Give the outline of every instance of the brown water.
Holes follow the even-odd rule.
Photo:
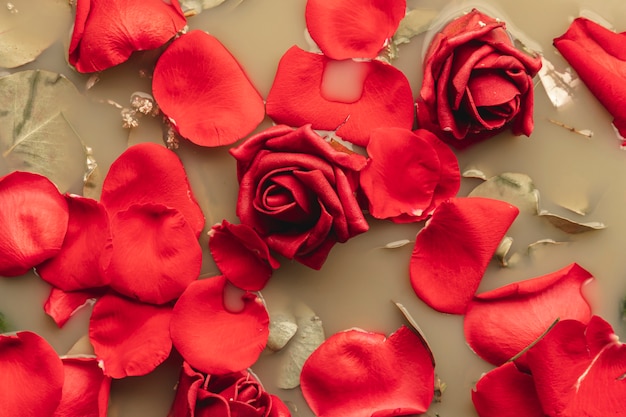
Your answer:
[[[541,194],[542,205],[552,210],[559,205],[588,211],[583,221],[602,221],[607,229],[569,236],[535,216],[520,216],[508,233],[515,238],[513,250],[522,253],[527,244],[545,238],[568,241],[565,245],[553,246],[526,256],[515,265],[505,269],[492,262],[481,285],[481,291],[550,272],[576,261],[598,278],[601,300],[593,310],[611,323],[624,340],[626,331],[619,312],[619,300],[626,295],[626,257],[622,255],[626,233],[623,209],[626,205],[626,194],[621,180],[626,179],[626,153],[619,149],[617,138],[610,125],[610,116],[582,85],[576,88],[573,102],[557,110],[550,102],[541,84],[536,84],[535,129],[531,138],[517,138],[504,134],[458,154],[462,168],[480,168],[489,176],[505,172],[521,172],[530,175]],[[472,353],[463,340],[462,317],[436,313],[416,298],[408,281],[408,266],[412,245],[386,250],[383,245],[401,239],[414,239],[420,225],[398,225],[372,219],[370,231],[334,248],[321,272],[285,261],[262,293],[271,312],[296,301],[306,303],[321,317],[327,335],[354,327],[390,334],[404,322],[391,300],[404,304],[420,325],[433,350],[437,362],[436,373],[447,385],[441,403],[433,404],[428,414],[444,417],[475,417],[469,391],[482,373],[492,368]],[[189,19],[189,28],[206,30],[219,38],[238,59],[264,97],[268,93],[279,58],[293,43],[307,49],[304,31],[304,0],[228,0],[222,5]],[[450,16],[455,8],[481,6],[500,15],[527,45],[537,44],[559,72],[565,70],[566,64],[551,45],[552,39],[565,31],[570,22],[582,9],[608,20],[618,30],[626,30],[626,3],[620,0],[476,1],[409,0],[410,8],[443,10]],[[86,93],[93,100],[76,126],[83,140],[92,146],[102,174],[128,143],[145,140],[160,141],[159,123],[144,120],[131,135],[122,127],[118,109],[96,100],[112,100],[126,106],[132,91],[149,91],[149,81],[136,75],[150,60],[149,53],[101,75],[98,83]],[[0,308],[14,328],[34,330],[45,336],[62,355],[87,331],[88,310],[81,312],[59,331],[41,309],[49,287],[32,275],[0,280]],[[184,161],[196,195],[206,215],[208,227],[224,218],[235,222],[236,189],[235,164],[225,149],[202,149],[183,143],[179,152]],[[177,377],[176,361],[170,361],[149,376],[113,382],[110,417],[166,416]],[[291,404],[296,417],[312,416],[298,390],[275,389],[276,366],[281,354],[267,354],[253,368],[267,388]],[[415,95],[419,89],[422,50],[426,34],[401,47],[397,64],[409,78]],[[64,73],[83,91],[89,77],[74,73],[63,61],[65,47],[60,40],[27,68],[42,68]],[[553,119],[570,126],[593,131],[593,138],[581,136],[547,121]],[[218,272],[207,256],[202,274],[209,276]],[[25,11],[32,0],[13,0],[16,9]],[[467,193],[478,181],[464,180],[461,195]]]

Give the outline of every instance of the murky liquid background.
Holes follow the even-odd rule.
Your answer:
[[[623,213],[626,206],[626,153],[621,150],[607,113],[582,84],[576,88],[573,103],[555,110],[537,79],[534,132],[531,138],[515,137],[505,133],[458,154],[461,168],[481,168],[489,177],[503,172],[521,172],[530,175],[541,194],[541,206],[556,211],[559,206],[587,210],[582,221],[602,221],[607,229],[569,236],[537,216],[520,216],[507,234],[515,238],[513,250],[521,254],[521,262],[505,269],[492,262],[482,282],[480,291],[551,272],[576,261],[597,276],[601,295],[593,310],[611,323],[622,339],[626,339],[626,327],[621,320],[619,302],[626,293],[626,258],[623,254],[626,226]],[[322,319],[327,335],[353,327],[390,334],[404,322],[391,300],[404,304],[422,328],[435,354],[437,375],[447,384],[441,403],[431,405],[428,415],[446,417],[475,417],[469,394],[474,384],[491,366],[474,355],[463,341],[463,317],[436,313],[420,301],[409,285],[408,267],[412,244],[396,249],[382,249],[387,242],[414,238],[421,224],[401,225],[370,219],[370,231],[334,248],[321,272],[284,260],[263,293],[270,311],[280,311],[295,302],[306,302]],[[203,29],[218,37],[241,63],[263,96],[267,95],[280,57],[293,43],[307,49],[304,33],[304,0],[227,0],[224,4],[189,19],[190,29]],[[409,0],[409,8],[443,10],[450,16],[473,5],[500,16],[527,44],[534,42],[560,72],[568,66],[552,46],[552,39],[564,33],[572,19],[581,13],[606,19],[619,31],[626,30],[626,3],[620,0],[549,0],[471,2],[434,0]],[[151,54],[146,54],[100,75],[100,81],[85,94],[93,100],[76,127],[85,142],[92,147],[102,173],[127,145],[143,140],[160,141],[160,123],[144,119],[133,133],[122,128],[118,109],[97,100],[112,100],[126,106],[133,91],[149,91],[149,80],[138,78],[138,71],[150,64]],[[82,311],[60,331],[41,309],[50,287],[32,275],[0,280],[0,308],[15,330],[34,330],[45,336],[62,355],[88,330],[89,308]],[[236,223],[235,208],[237,186],[234,161],[224,149],[202,149],[183,142],[178,152],[186,166],[195,194],[207,217],[207,227],[225,218]],[[148,376],[114,381],[109,416],[167,416],[178,374],[177,361],[172,359]],[[268,389],[290,403],[297,417],[312,417],[298,390],[281,390],[275,387],[275,367],[281,354],[265,355],[253,368]],[[77,74],[64,62],[65,39],[54,44],[36,62],[10,72],[28,68],[47,69],[65,74],[83,92],[89,76]],[[422,51],[426,34],[401,47],[399,59],[395,63],[409,77],[415,96],[420,88]],[[527,254],[524,248],[530,243],[547,237],[568,243]],[[573,127],[593,131],[593,138],[583,137],[547,121],[553,119]],[[217,274],[216,267],[207,259],[203,268],[203,277]],[[480,182],[466,179],[459,194],[464,195]],[[36,0],[14,1],[17,9],[30,7]],[[201,243],[206,249],[206,236]]]

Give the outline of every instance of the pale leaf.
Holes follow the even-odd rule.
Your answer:
[[[491,177],[473,189],[468,195],[468,197],[482,197],[495,199],[507,202],[517,207],[521,212],[536,213],[539,199],[539,192],[535,187],[532,180],[528,175],[520,173],[501,173],[503,174]]]
[[[542,210],[538,213],[540,217],[546,218],[552,225],[567,233],[576,234],[594,230],[598,230],[606,228],[604,223],[592,221],[593,222],[580,222],[558,215],[549,212],[545,210]]]
[[[431,24],[438,13],[438,11],[431,9],[414,9],[408,11],[405,16],[401,21],[393,37],[393,42],[397,45],[408,43],[413,37],[425,32],[429,29]]]

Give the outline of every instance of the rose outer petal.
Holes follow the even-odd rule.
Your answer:
[[[57,254],[61,249],[67,229],[69,218],[69,212],[67,203],[54,184],[45,177],[34,173],[16,171],[0,178],[0,237],[0,276],[17,276],[25,274],[28,270]]]
[[[64,368],[65,377],[61,402],[53,417],[107,417],[107,412],[110,392],[111,378],[104,375],[103,371],[99,366],[97,359],[94,357],[63,357],[62,360]]]
[[[468,308],[464,318],[464,329],[465,337],[469,345],[480,357],[497,366],[502,364],[516,355],[533,342],[557,319],[575,319],[585,323],[591,318],[591,308],[583,293],[583,287],[594,279],[590,273],[575,263],[562,269],[543,276],[507,285],[498,289],[476,295]]]
[[[383,416],[387,417],[423,413],[428,409],[434,394],[434,367],[430,350],[426,347],[421,338],[406,326],[402,326],[387,338],[382,334],[353,329],[337,333],[327,339],[310,355],[303,366],[300,380],[303,396],[317,417]]]
[[[613,123],[622,138],[626,138],[626,52],[623,47],[626,37],[626,33],[616,33],[588,19],[580,17],[574,20],[564,34],[554,39],[554,45],[580,77],[592,93],[611,114],[614,118]]]
[[[89,337],[105,375],[115,378],[123,378],[127,376],[139,376],[149,374],[168,357],[171,351],[172,343],[169,333],[169,327],[172,314],[172,307],[168,305],[160,306],[142,303],[109,292],[98,300],[94,306],[89,325]]]
[[[221,225],[214,225],[210,234],[209,245],[211,253],[221,273],[234,285],[242,289],[250,291],[257,291],[263,288],[273,273],[280,265],[276,259],[272,256],[267,245],[251,227],[243,224],[235,225],[224,220]]]
[[[0,335],[0,388],[0,395],[1,413],[6,416],[38,416],[45,417],[52,416],[61,399],[64,377],[63,365],[58,355],[45,339],[34,333],[24,330],[13,335]]]
[[[69,62],[81,73],[101,71],[126,61],[134,51],[155,49],[162,46],[184,28],[186,21],[178,1],[144,0],[140,3],[123,0],[78,0],[76,6],[76,13],[74,27],[69,48]]]
[[[509,362],[483,375],[472,392],[472,401],[479,416],[484,417],[545,417],[537,393],[532,375],[520,371],[513,362]]]
[[[65,195],[69,210],[69,221],[66,235],[60,253],[36,267],[37,274],[44,280],[54,286],[65,291],[73,291],[104,286],[108,284],[103,269],[108,262],[102,259],[103,247],[110,238],[109,219],[104,207],[95,200],[73,195]]]
[[[269,332],[269,316],[261,300],[252,293],[246,292],[239,300],[243,305],[240,311],[230,311],[225,307],[224,292],[227,281],[223,275],[196,281],[190,284],[175,304],[170,328],[172,341],[185,360],[195,369],[206,374],[222,374],[246,369],[255,362],[266,345]]]
[[[101,201],[110,215],[127,209],[134,204],[156,203],[180,210],[198,238],[204,227],[205,221],[203,213],[195,199],[182,163],[176,154],[162,146],[152,143],[142,143],[130,147],[113,162],[104,180]]]
[[[168,117],[180,135],[201,146],[213,147],[231,144],[247,135],[257,127],[265,116],[263,100],[237,61],[223,45],[214,37],[200,30],[194,30],[177,38],[160,57],[154,70],[153,85],[154,97],[163,113]]]
[[[338,60],[354,58],[375,58],[395,32],[406,11],[406,0],[391,1],[385,0],[352,0],[339,2],[332,0],[308,0],[306,3],[305,16],[307,28],[312,38],[327,57]]]
[[[452,198],[440,204],[427,224],[417,235],[410,263],[410,276],[411,284],[418,297],[435,310],[446,313],[464,314],[479,285],[488,264],[505,234],[519,212],[516,207],[502,201],[478,197],[469,198]]]
[[[155,204],[132,205],[127,210],[118,212],[111,220],[112,240],[105,250],[110,251],[110,262],[106,269],[111,288],[127,296],[147,303],[160,304],[167,303],[178,297],[184,291],[188,284],[197,279],[200,272],[202,261],[202,251],[194,232],[178,210]]]
[[[366,146],[371,130],[380,127],[399,127],[409,129],[413,128],[414,112],[414,105],[410,85],[402,72],[390,65],[379,61],[361,62],[368,69],[363,85],[362,93],[358,100],[348,103],[325,98],[321,89],[323,76],[330,59],[320,54],[309,53],[295,46],[287,51],[280,60],[274,82],[267,97],[266,106],[267,113],[275,122],[292,126],[302,126],[310,123],[315,130],[335,131],[338,136],[357,145]]]

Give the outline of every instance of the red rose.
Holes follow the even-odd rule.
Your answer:
[[[272,249],[290,259],[294,259],[314,269],[320,269],[333,245],[338,242],[345,242],[350,238],[367,230],[368,226],[355,196],[355,191],[358,185],[358,173],[366,164],[365,158],[342,147],[338,149],[318,135],[309,125],[296,129],[279,124],[252,137],[238,147],[231,150],[231,154],[237,159],[237,170],[240,186],[237,205],[237,213],[242,223],[253,227]]]
[[[541,67],[540,57],[532,57],[515,48],[505,28],[505,23],[475,10],[454,20],[435,36],[427,51],[424,66],[424,76],[417,111],[419,127],[438,132],[442,131],[447,139],[456,146],[464,147],[478,140],[492,136],[509,127],[517,135],[530,135],[533,129],[533,77]]]
[[[185,361],[182,368],[178,384],[177,392],[168,417],[192,417],[196,416],[227,417],[235,416],[250,417],[290,417],[290,412],[284,403],[277,397],[266,392],[254,375],[247,371],[243,371],[224,375],[206,375],[194,370]]]

